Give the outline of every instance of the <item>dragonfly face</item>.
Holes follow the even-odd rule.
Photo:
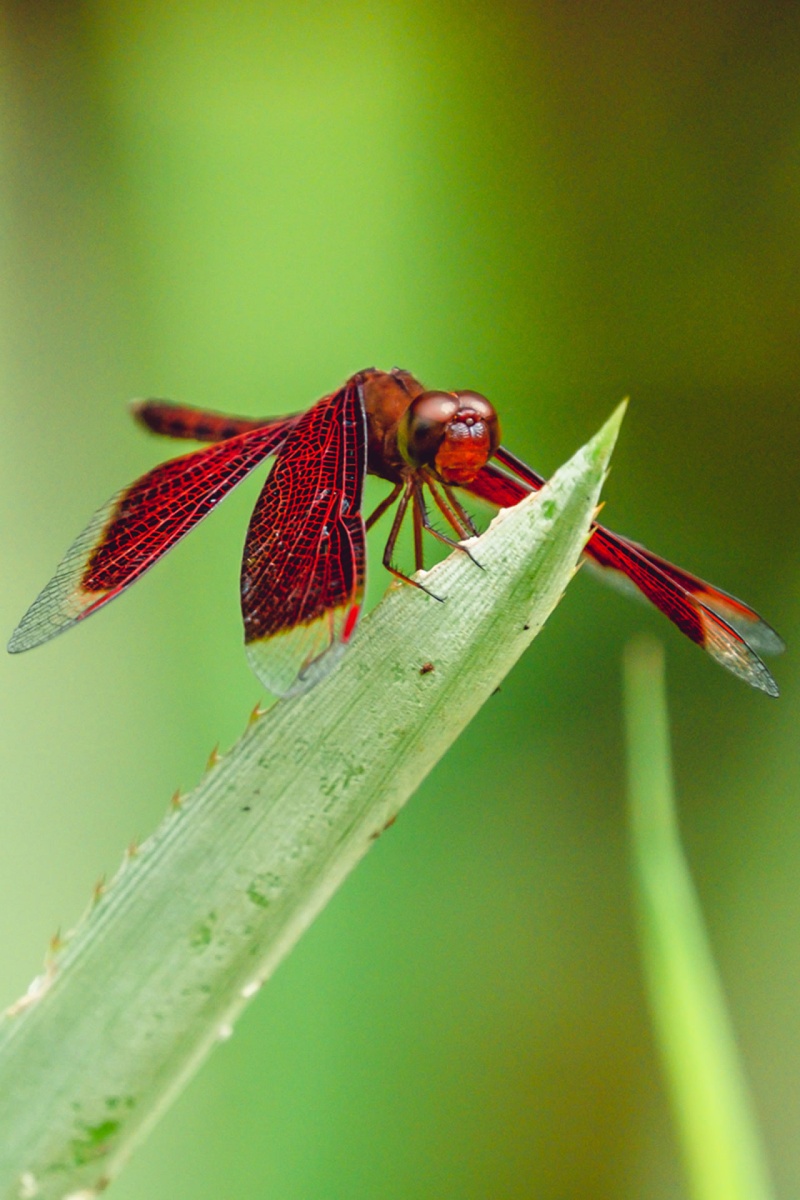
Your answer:
[[[407,480],[410,469],[448,484],[463,486],[471,482],[494,454],[501,442],[498,416],[488,400],[477,392],[428,390],[411,373],[395,368],[389,373],[370,368],[356,375],[363,398],[368,432],[368,472],[396,483]]]
[[[397,438],[399,451],[405,461],[413,468],[428,467],[441,482],[462,486],[471,482],[494,454],[500,442],[499,422],[494,408],[484,396],[472,391],[453,392],[425,391],[411,401],[399,422]]]

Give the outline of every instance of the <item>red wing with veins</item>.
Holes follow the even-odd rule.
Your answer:
[[[723,666],[753,686],[773,696],[779,693],[771,674],[756,652],[779,653],[785,646],[776,632],[751,608],[736,598],[661,558],[635,543],[597,524],[584,550],[591,562],[627,590],[636,589],[693,641],[704,649]],[[501,446],[495,458],[514,478],[489,463],[467,487],[470,492],[500,507],[509,507],[544,485],[545,479]]]
[[[292,420],[263,427],[161,464],[112,497],[95,515],[67,552],[55,574],[26,613],[9,642],[10,652],[25,651],[51,638],[92,613],[124,591],[193,528],[253,469],[284,442]]]
[[[251,519],[244,550],[241,578],[241,596],[247,653],[253,669],[268,689],[278,695],[296,694],[312,686],[333,667],[351,637],[361,610],[365,575],[365,529],[361,511],[366,462],[366,425],[363,404],[358,385],[351,382],[339,391],[323,399],[302,416],[287,439],[266,482]]]

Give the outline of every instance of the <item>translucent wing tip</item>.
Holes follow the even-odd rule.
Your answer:
[[[24,652],[48,641],[76,623],[112,597],[120,589],[102,588],[88,590],[82,586],[87,565],[113,513],[119,496],[115,496],[95,514],[87,526],[68,550],[53,576],[30,606],[12,634],[7,647],[10,653]]]
[[[704,647],[711,656],[725,668],[752,686],[774,697],[779,697],[779,687],[768,669],[750,645],[731,627],[703,605],[699,605],[704,629]]]
[[[26,613],[13,632],[7,644],[7,651],[12,654],[21,653],[47,641],[56,635],[69,624],[68,620],[57,626],[36,620],[35,603]]]
[[[716,612],[745,639],[752,648],[760,654],[775,656],[784,652],[787,644],[776,631],[762,618],[756,614],[745,616],[729,606],[724,606],[712,597],[701,597],[702,603]]]
[[[763,619],[759,628],[759,635],[760,643],[757,647],[761,652],[773,655],[778,655],[783,653],[786,649],[786,643],[782,637],[770,626]]]
[[[52,639],[79,621],[111,597],[111,592],[105,591],[89,594],[72,585],[72,579],[65,580],[56,575],[31,605],[12,634],[7,645],[8,652],[14,654],[32,649]]]
[[[299,695],[311,689],[337,665],[356,626],[360,612],[360,602],[329,610],[311,621],[247,643],[246,652],[251,667],[262,684],[274,695],[284,698]]]

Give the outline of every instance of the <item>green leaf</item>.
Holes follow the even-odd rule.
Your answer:
[[[499,516],[471,548],[482,569],[458,551],[427,574],[425,583],[444,603],[406,585],[393,585],[380,605],[364,620],[340,666],[307,694],[278,703],[252,723],[238,743],[172,811],[152,838],[128,858],[109,887],[98,895],[86,917],[0,1026],[0,1197],[57,1197],[102,1188],[189,1078],[353,867],[507,673],[555,607],[575,570],[588,533],[622,415],[622,405],[599,433],[541,492]]]
[[[665,1071],[693,1198],[700,1200],[768,1200],[773,1194],[743,1071],[698,900],[680,842],[674,804],[662,652],[659,644],[646,637],[631,643],[625,665],[630,812],[636,895],[645,972],[657,1040]]]

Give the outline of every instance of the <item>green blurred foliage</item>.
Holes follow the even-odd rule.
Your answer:
[[[402,364],[434,386],[474,386],[497,402],[509,446],[548,472],[594,430],[623,393],[633,398],[608,490],[607,521],[755,603],[788,638],[791,653],[775,669],[784,694],[776,704],[726,676],[653,614],[580,577],[532,651],[320,919],[115,1185],[118,1197],[253,1195],[292,1197],[653,1197],[681,1194],[681,1174],[644,1007],[628,894],[618,671],[621,646],[634,629],[651,628],[666,640],[682,823],[782,1195],[800,1191],[797,1080],[800,1076],[800,819],[798,815],[798,511],[800,200],[800,12],[795,4],[702,1],[698,4],[416,3],[55,3],[3,5],[0,44],[0,333],[2,626],[8,633],[94,507],[171,449],[131,428],[124,401],[152,393],[236,412],[273,413],[302,408],[360,366]],[[49,934],[78,915],[98,874],[114,870],[126,843],[152,830],[176,785],[191,786],[215,742],[233,742],[260,692],[241,653],[237,560],[258,481],[250,481],[159,568],[96,620],[29,656],[1,661],[0,1004],[13,1000],[37,969]],[[386,586],[373,540],[372,599]]]

